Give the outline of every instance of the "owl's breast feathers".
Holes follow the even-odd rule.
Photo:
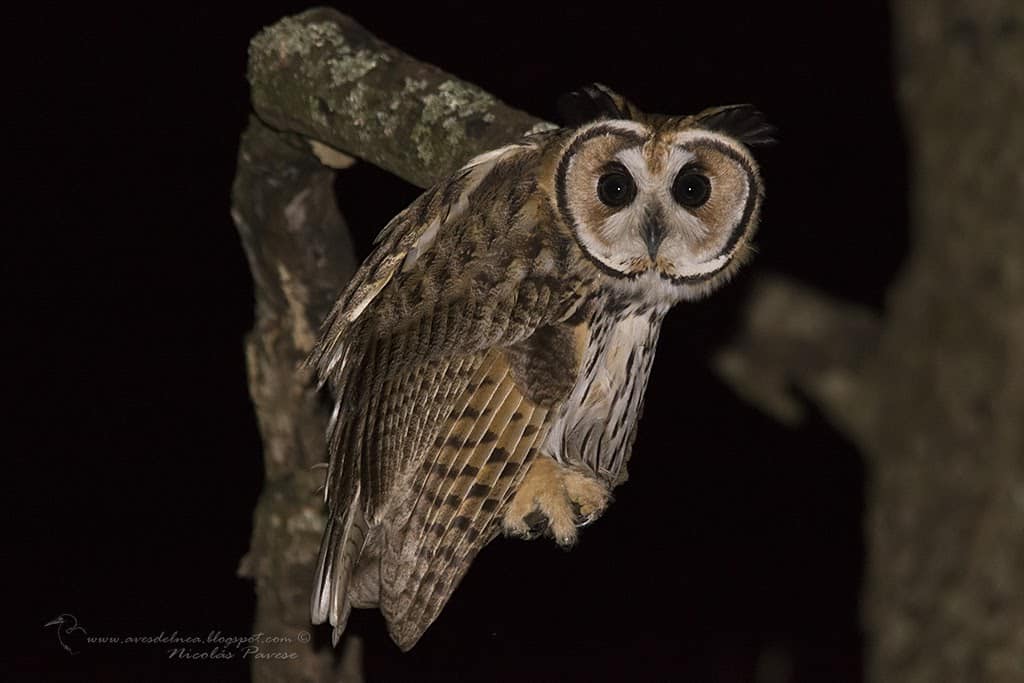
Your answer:
[[[577,338],[585,339],[575,382],[563,401],[542,449],[560,462],[585,466],[614,487],[627,479],[626,465],[630,457],[662,321],[668,309],[668,305],[624,302],[612,292],[606,291],[594,298],[590,320],[577,331]]]

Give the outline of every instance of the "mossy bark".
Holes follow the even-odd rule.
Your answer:
[[[511,142],[528,131],[546,125],[538,119],[506,105],[488,93],[433,66],[417,61],[379,40],[348,17],[330,9],[318,8],[283,20],[265,29],[250,42],[249,75],[254,111],[267,125],[306,136],[376,165],[423,188],[454,170],[471,156]]]

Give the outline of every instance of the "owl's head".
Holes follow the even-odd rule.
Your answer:
[[[568,109],[583,111],[575,118],[588,120],[575,128],[562,149],[555,171],[555,193],[559,213],[572,230],[582,250],[609,276],[631,280],[656,278],[662,284],[672,284],[680,297],[695,298],[704,295],[726,280],[748,256],[763,196],[763,185],[749,146],[770,142],[771,129],[758,111],[747,105],[715,108],[687,118],[643,115],[622,98],[604,88],[593,87],[573,96]]]

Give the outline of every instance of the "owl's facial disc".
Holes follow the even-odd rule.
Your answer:
[[[582,129],[570,143],[560,161],[556,183],[559,208],[585,253],[610,275],[632,278],[649,272],[678,285],[701,284],[731,269],[743,257],[755,225],[761,196],[756,165],[743,145],[722,134],[695,128],[657,132],[632,121],[605,121]]]

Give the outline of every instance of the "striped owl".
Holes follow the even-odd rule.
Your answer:
[[[710,109],[694,116],[647,115],[602,86],[591,86],[569,98],[575,126],[539,133],[477,157],[427,191],[388,224],[325,323],[310,362],[336,398],[328,430],[329,464],[325,489],[328,516],[317,565],[311,608],[313,623],[331,622],[336,644],[353,607],[379,607],[399,648],[411,649],[439,613],[480,549],[501,533],[526,539],[545,534],[567,548],[608,506],[611,489],[624,481],[662,320],[673,304],[708,296],[747,260],[763,196],[762,180],[748,146],[768,141],[769,129],[758,112],[745,105]]]

